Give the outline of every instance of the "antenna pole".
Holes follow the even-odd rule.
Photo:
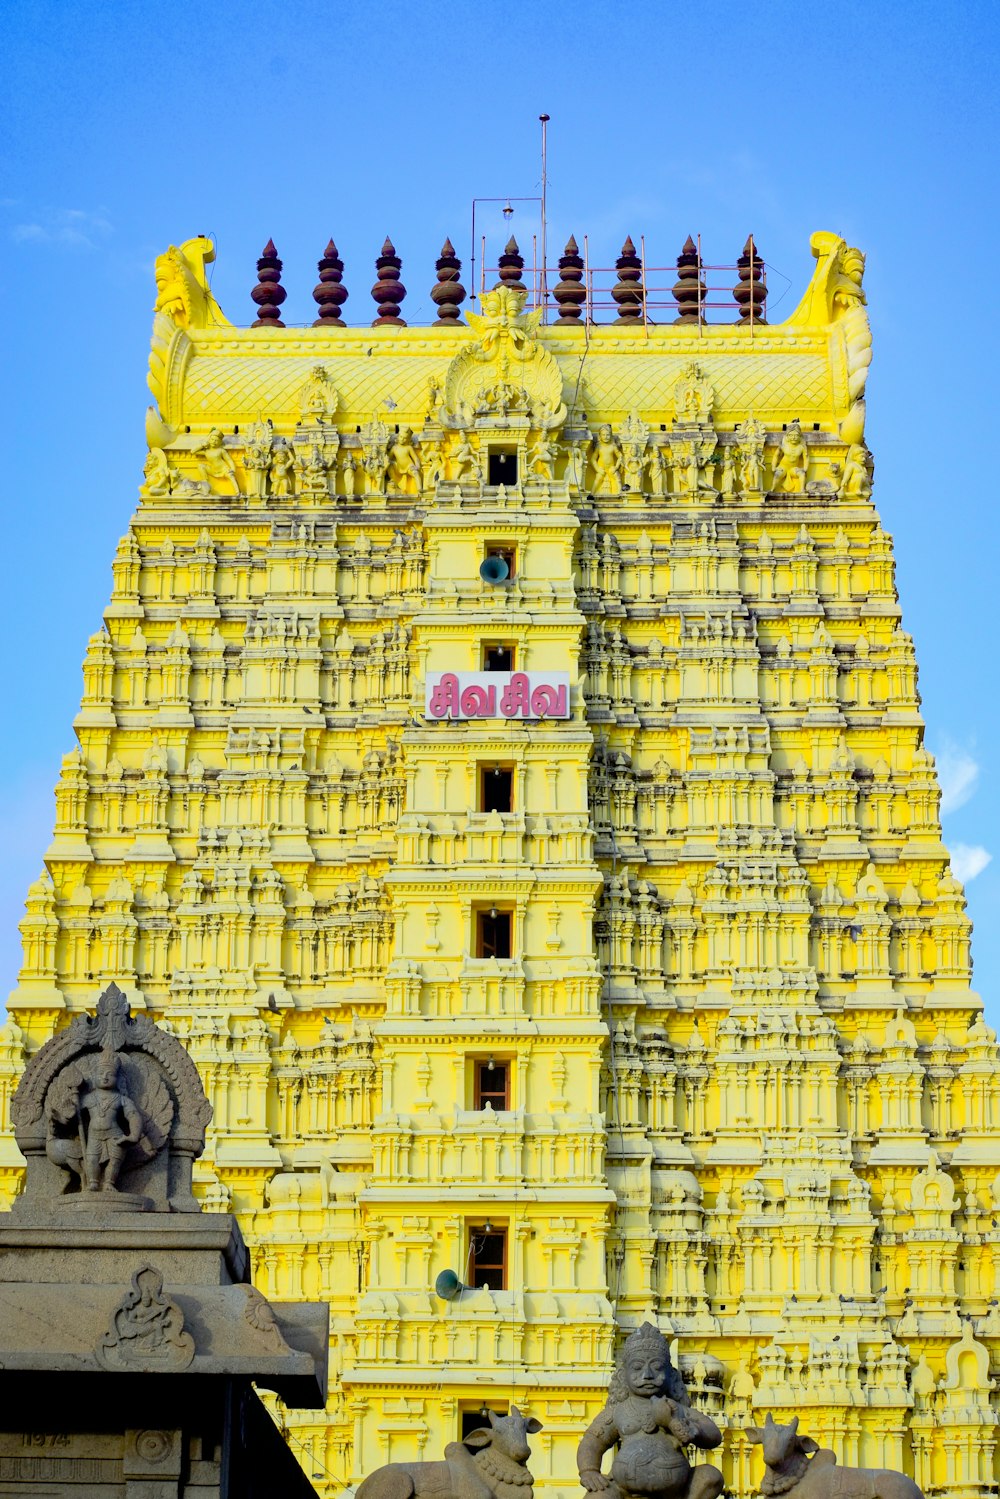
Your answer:
[[[541,114],[539,118],[541,125],[541,291],[542,321],[547,323],[547,247],[546,232],[547,224],[546,213],[547,181],[547,125],[551,116],[547,114]]]

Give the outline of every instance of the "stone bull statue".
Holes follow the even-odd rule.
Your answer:
[[[786,1425],[776,1424],[769,1412],[762,1427],[746,1427],[746,1434],[750,1442],[762,1444],[765,1464],[765,1475],[760,1487],[761,1496],[793,1495],[795,1499],[923,1499],[922,1492],[911,1478],[894,1470],[839,1467],[834,1453],[828,1449],[820,1449],[812,1438],[798,1435],[798,1416]]]
[[[489,1411],[489,1427],[472,1431],[463,1441],[448,1443],[443,1461],[391,1463],[378,1469],[363,1481],[357,1491],[356,1499],[532,1499],[532,1477],[526,1465],[530,1454],[527,1435],[541,1430],[541,1422],[525,1416],[513,1405],[509,1414],[504,1417]]]

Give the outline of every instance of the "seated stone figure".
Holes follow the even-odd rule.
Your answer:
[[[723,1435],[711,1419],[691,1407],[679,1372],[672,1367],[666,1337],[648,1321],[627,1339],[609,1388],[609,1402],[589,1427],[579,1445],[577,1459],[581,1482],[587,1491],[614,1499],[717,1499],[723,1488],[723,1473],[706,1463],[692,1469],[682,1449],[690,1443],[708,1449],[720,1445]],[[617,1444],[619,1448],[607,1476],[601,1472],[602,1455]]]

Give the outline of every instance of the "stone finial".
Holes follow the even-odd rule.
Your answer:
[[[406,289],[400,280],[401,261],[391,241],[387,236],[384,242],[381,253],[376,261],[377,279],[372,288],[372,296],[378,307],[378,316],[373,320],[372,327],[391,326],[406,326],[405,320],[400,317],[400,305],[406,294]]]
[[[285,288],[280,285],[282,262],[277,254],[273,239],[269,240],[257,262],[258,283],[250,294],[258,309],[258,316],[251,327],[285,327],[280,317],[280,308],[287,295]]]
[[[763,267],[751,233],[747,240],[742,254],[737,261],[738,284],[733,291],[733,296],[740,308],[739,323],[765,322],[766,286],[763,282]]]
[[[319,282],[313,291],[313,297],[320,309],[313,326],[343,327],[340,308],[348,298],[349,293],[342,283],[343,263],[339,256],[335,242],[331,238],[318,264]]]
[[[466,291],[460,280],[461,263],[450,240],[446,238],[439,257],[436,262],[437,284],[431,289],[431,297],[438,309],[438,321],[448,327],[458,326],[460,304],[465,300]]]
[[[582,310],[587,294],[583,281],[584,262],[578,251],[576,239],[571,235],[558,262],[560,280],[553,290],[553,297],[560,313],[555,323],[566,326],[579,326]]]
[[[629,235],[623,244],[621,253],[616,262],[617,282],[612,291],[612,296],[617,305],[619,320],[630,323],[641,322],[645,292],[642,282],[642,263]]]
[[[698,249],[689,234],[677,260],[678,279],[672,289],[674,298],[678,306],[678,316],[674,322],[683,324],[696,323],[702,320],[706,291],[703,277],[700,272]]]
[[[96,1015],[79,1015],[31,1056],[11,1104],[11,1120],[17,1142],[27,1162],[26,1184],[14,1210],[23,1219],[88,1209],[101,1214],[128,1212],[199,1212],[191,1187],[193,1161],[202,1153],[211,1110],[195,1066],[182,1044],[143,1013],[132,1017],[125,995],[112,983],[99,998]]]
[[[501,284],[519,290],[524,290],[522,276],[524,261],[515,238],[512,234],[506,245],[504,252],[499,258],[498,263],[499,280]]]

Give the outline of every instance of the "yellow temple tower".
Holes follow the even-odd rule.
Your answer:
[[[905,1468],[929,1495],[990,1495],[997,1489],[995,1363],[1000,1347],[1000,1059],[970,982],[969,921],[941,839],[934,761],[924,748],[913,651],[894,590],[892,547],[873,506],[863,398],[871,351],[859,252],[820,232],[812,281],[788,322],[765,322],[766,281],[752,239],[734,270],[735,313],[713,322],[699,252],[685,245],[668,314],[656,313],[642,257],[625,244],[602,321],[592,277],[571,240],[544,309],[512,243],[465,325],[459,263],[448,243],[438,263],[433,326],[406,327],[399,259],[388,241],[379,259],[374,326],[345,327],[343,267],[332,241],[321,261],[316,325],[285,328],[275,247],[260,257],[254,327],[232,327],[207,288],[210,242],[196,238],[160,257],[150,369],[149,453],[139,506],[115,555],[111,601],[86,653],[82,706],[56,791],[55,833],[23,917],[24,963],[0,1039],[0,1183],[9,1202],[21,1180],[8,1103],[26,1058],[112,979],[190,1049],[215,1111],[197,1187],[205,1203],[238,1211],[265,1295],[328,1300],[333,1312],[329,1411],[278,1415],[319,1492],[334,1496],[385,1461],[433,1457],[483,1410],[517,1403],[542,1421],[531,1465],[544,1499],[578,1494],[574,1449],[604,1397],[620,1332],[653,1318],[675,1343],[692,1398],[725,1428],[721,1462],[733,1495],[749,1495],[761,1471],[744,1429],[772,1410],[853,1462]]]

